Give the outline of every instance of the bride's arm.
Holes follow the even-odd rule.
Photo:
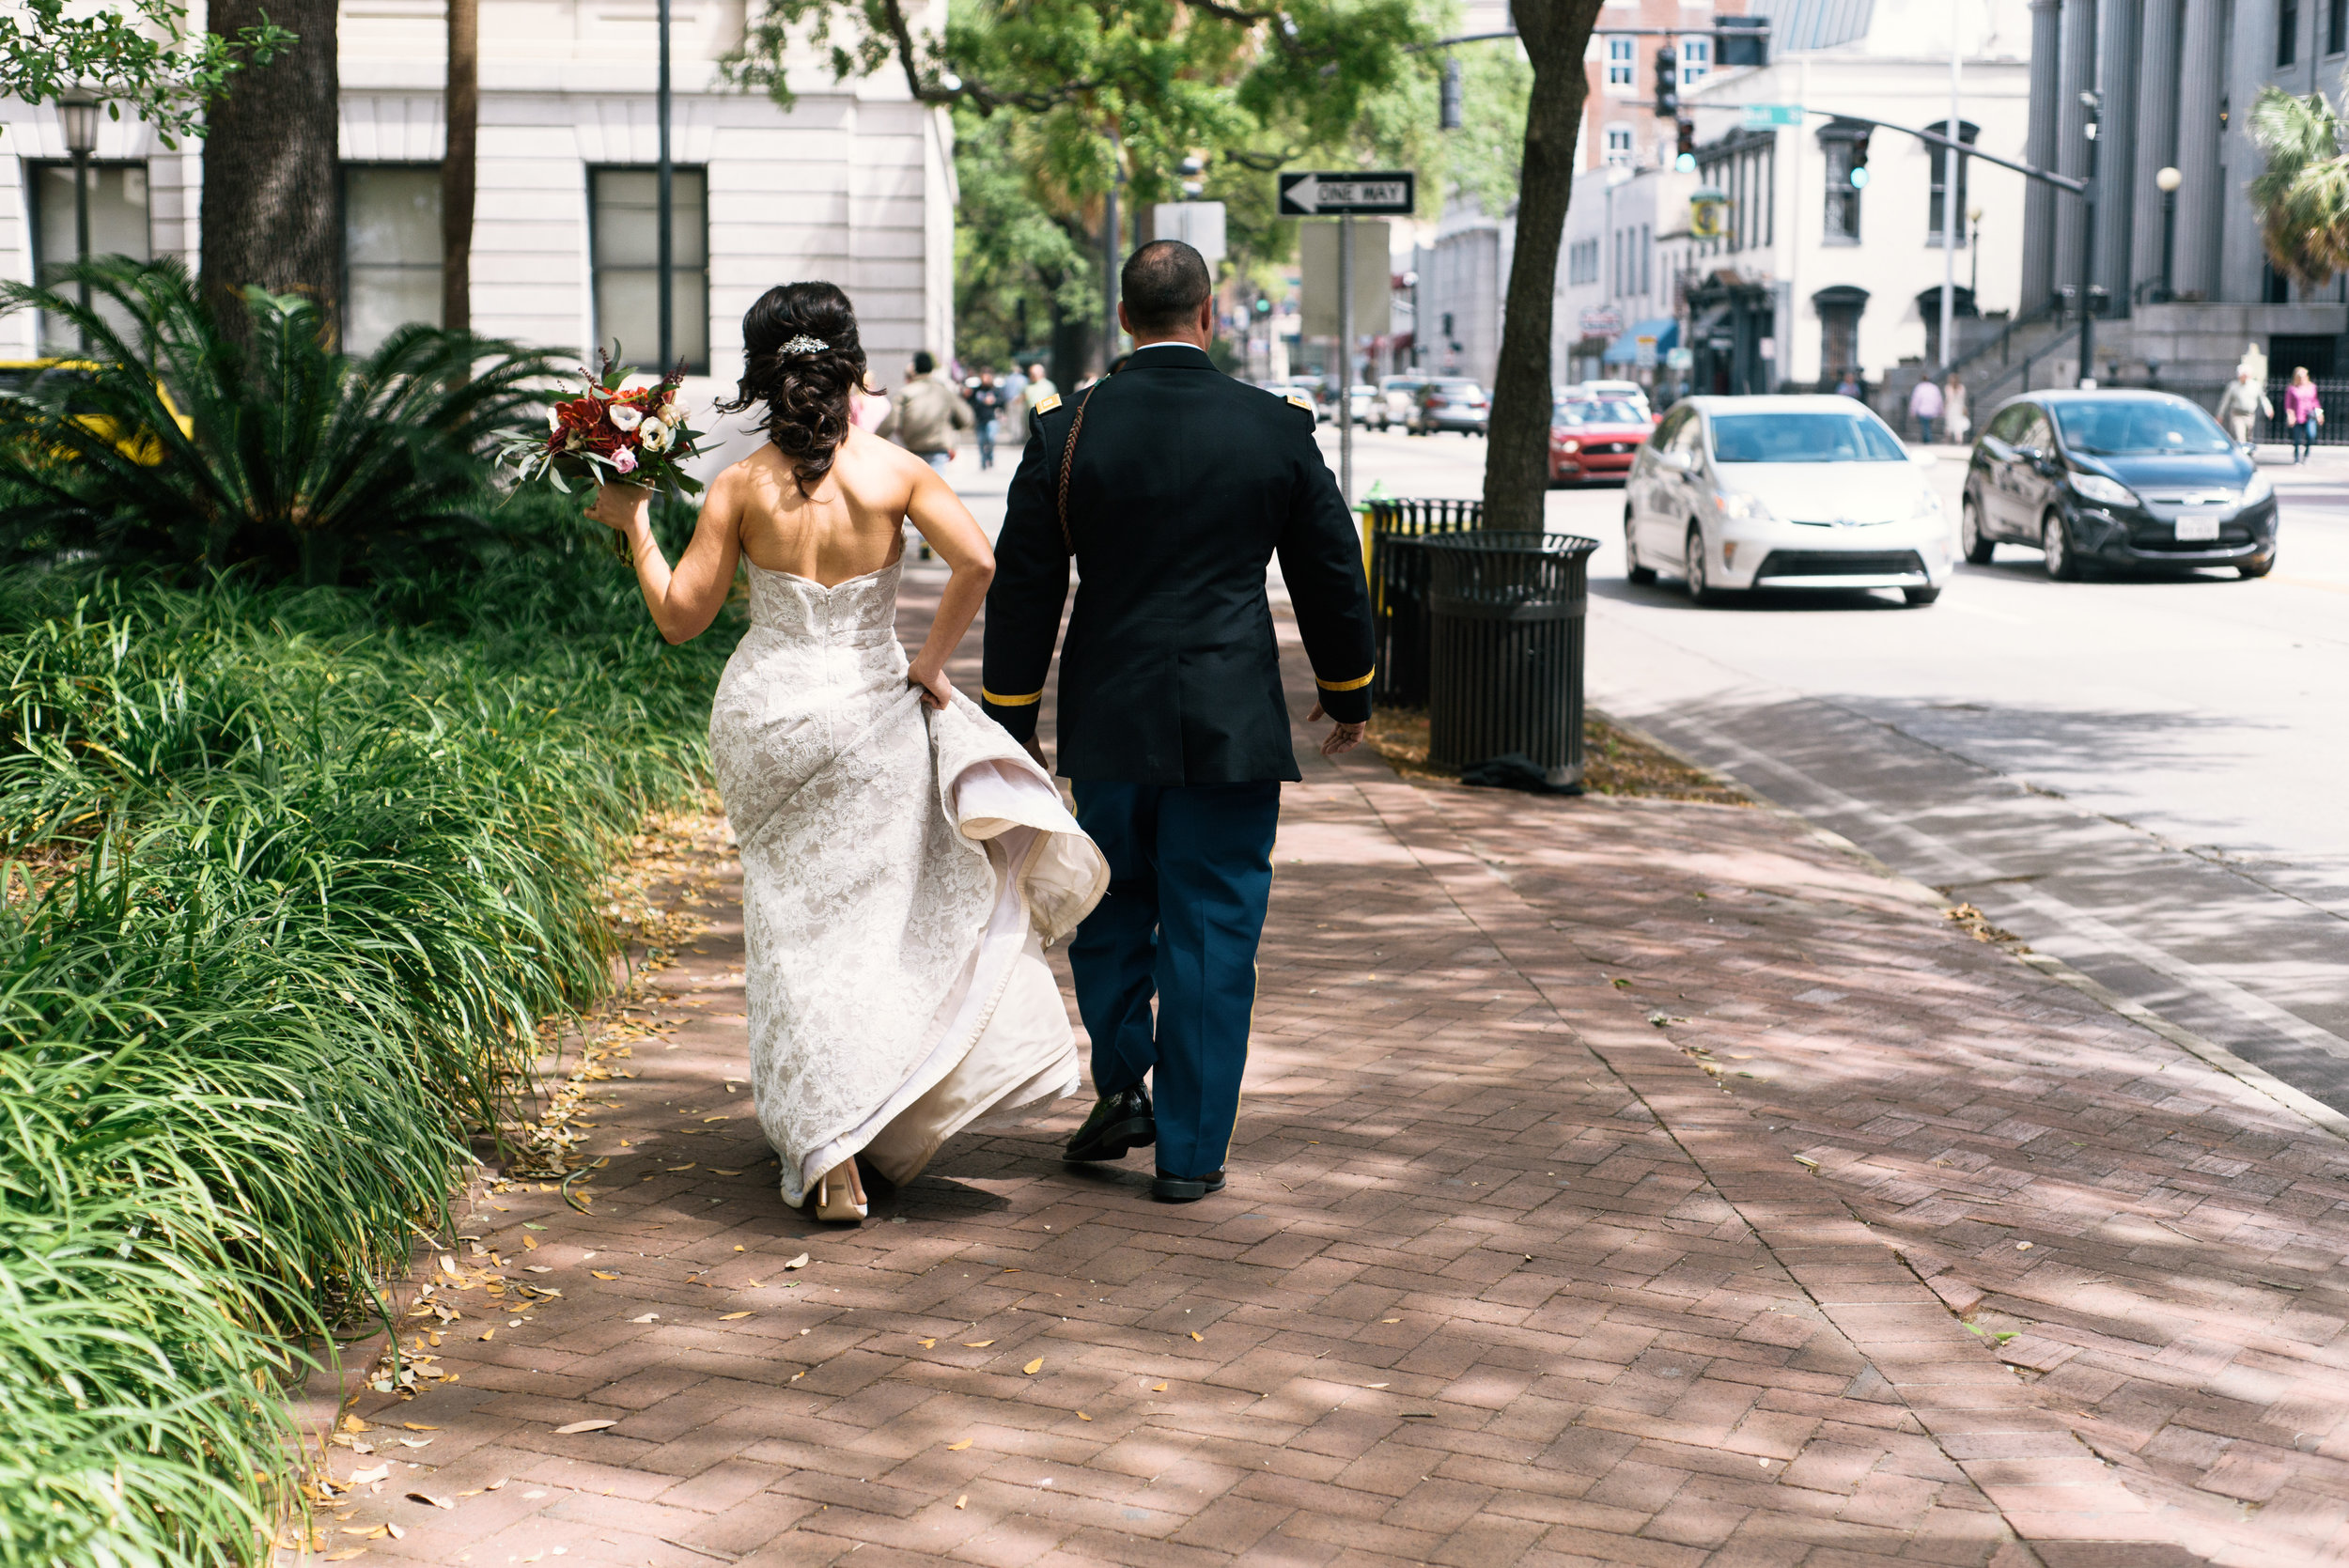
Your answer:
[[[911,662],[909,677],[925,688],[924,703],[935,708],[945,707],[954,691],[942,671],[984,603],[995,569],[993,552],[977,521],[941,476],[917,458],[911,465],[916,469],[906,515],[953,572],[941,598],[928,636]]]
[[[671,644],[688,641],[707,629],[723,605],[738,569],[740,486],[731,468],[719,475],[705,497],[694,536],[673,572],[650,529],[650,491],[640,487],[599,485],[597,500],[585,514],[623,534],[646,600],[659,630]]]

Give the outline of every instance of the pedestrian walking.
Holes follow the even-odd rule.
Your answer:
[[[2325,418],[2317,390],[2305,366],[2296,366],[2285,393],[2284,414],[2291,439],[2295,463],[2305,462]]]
[[[969,390],[966,399],[972,410],[982,471],[992,469],[999,424],[1004,402],[1004,394],[993,368],[981,368]]]
[[[1944,397],[1940,387],[1930,376],[1920,379],[1912,390],[1909,399],[1909,411],[1918,430],[1920,443],[1934,444],[1937,423],[1944,413]]]
[[[1947,375],[1943,398],[1943,423],[1946,442],[1956,444],[1965,444],[1970,437],[1970,416],[1968,396],[1963,381],[1954,371]]]
[[[2248,453],[2255,445],[2255,422],[2260,417],[2273,417],[2274,410],[2263,388],[2254,380],[2251,369],[2246,366],[2238,369],[2237,378],[2222,393],[2217,411],[2222,423],[2234,442]]]
[[[892,396],[890,412],[877,433],[923,458],[941,474],[946,474],[955,449],[957,433],[973,427],[973,413],[954,387],[938,379],[936,359],[926,350],[917,353],[909,368],[908,381]]]
[[[1069,1162],[1110,1160],[1155,1143],[1159,1200],[1190,1203],[1222,1188],[1245,1067],[1283,782],[1299,780],[1265,580],[1276,554],[1320,696],[1308,720],[1335,720],[1320,749],[1331,756],[1360,743],[1370,714],[1372,624],[1356,523],[1315,444],[1313,411],[1221,372],[1206,352],[1216,322],[1210,272],[1197,250],[1163,239],[1138,248],[1123,266],[1118,318],[1136,341],[1128,368],[1067,400],[1044,399],[1008,497],[987,608],[982,696],[985,710],[1035,753],[1036,721],[1075,561],[1080,585],[1060,661],[1058,771],[1072,781],[1079,819],[1111,862],[1111,889],[1067,949],[1099,1102],[1066,1150]]]
[[[1861,390],[1854,373],[1848,369],[1841,370],[1834,391],[1835,395],[1857,399],[1861,398]]]

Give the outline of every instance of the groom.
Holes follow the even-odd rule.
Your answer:
[[[1071,779],[1079,820],[1110,862],[1111,888],[1068,949],[1099,1101],[1064,1157],[1071,1162],[1113,1159],[1156,1141],[1156,1197],[1188,1203],[1222,1188],[1245,1063],[1283,781],[1299,781],[1267,590],[1267,566],[1275,555],[1321,695],[1308,719],[1337,722],[1320,750],[1332,756],[1361,742],[1370,712],[1373,629],[1355,522],[1315,443],[1312,408],[1226,377],[1206,355],[1215,319],[1210,274],[1199,253],[1178,241],[1155,241],[1135,251],[1122,269],[1119,318],[1137,345],[1125,369],[1084,392],[1040,401],[1008,499],[987,609],[983,706],[1043,761],[1034,733],[1075,556],[1081,581],[1062,658],[1057,722],[1061,773]]]

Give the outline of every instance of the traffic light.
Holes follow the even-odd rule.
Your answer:
[[[1852,139],[1850,165],[1848,177],[1850,185],[1856,190],[1864,188],[1869,182],[1870,177],[1867,165],[1869,157],[1870,131],[1863,129]]]
[[[1678,172],[1693,172],[1697,165],[1695,154],[1695,129],[1692,119],[1684,116],[1676,120],[1676,152],[1674,166]]]
[[[1676,48],[1668,42],[1658,49],[1655,61],[1655,91],[1654,110],[1658,118],[1677,118],[1680,107],[1678,92],[1678,60]]]
[[[1181,193],[1185,200],[1197,199],[1204,192],[1203,177],[1206,167],[1206,161],[1201,155],[1195,153],[1185,156],[1180,162],[1177,169],[1181,177]]]
[[[1448,131],[1461,129],[1463,122],[1463,77],[1461,62],[1455,57],[1447,57],[1440,81],[1439,114],[1439,129]]]

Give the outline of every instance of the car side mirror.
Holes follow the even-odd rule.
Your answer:
[[[2015,449],[2000,439],[1985,435],[1981,441],[1982,449],[1996,461],[2014,461],[2018,455]]]

